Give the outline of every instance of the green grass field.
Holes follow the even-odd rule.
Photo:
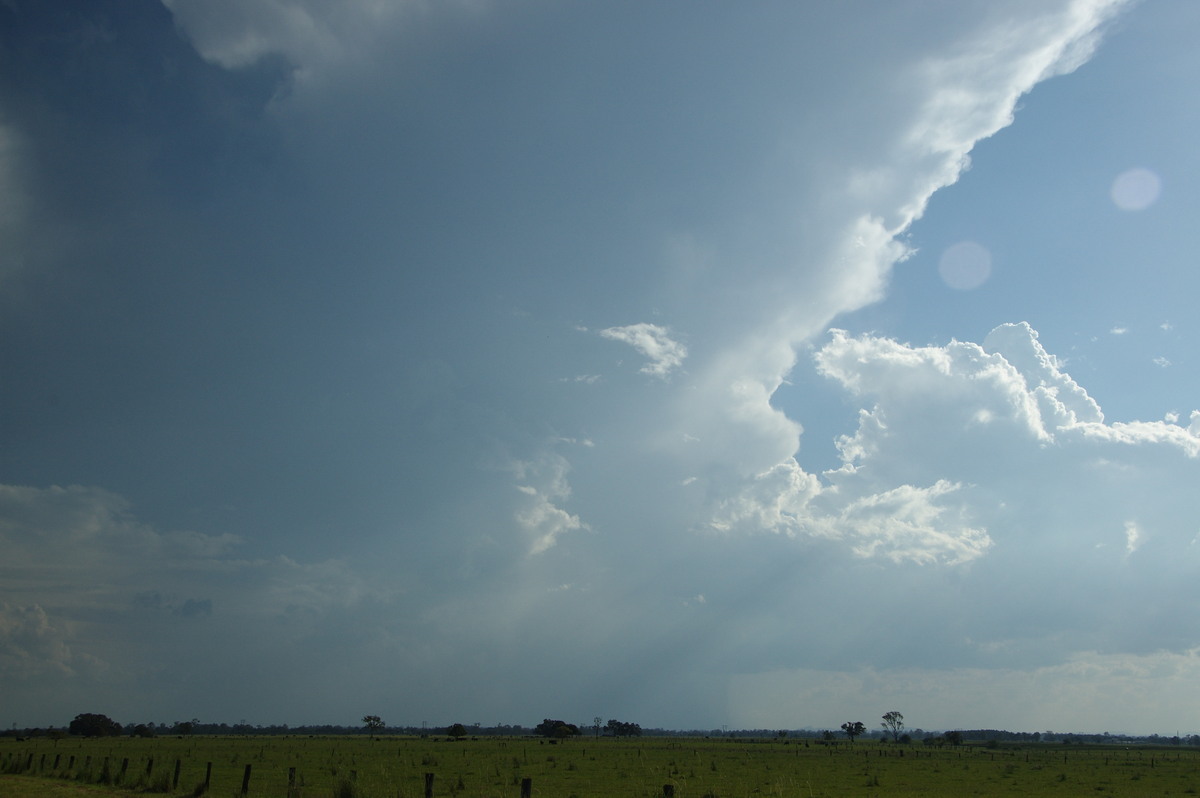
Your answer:
[[[0,749],[0,796],[44,797],[129,795],[134,791],[176,796],[199,795],[211,762],[209,795],[224,798],[241,795],[246,766],[250,766],[248,796],[289,796],[289,773],[293,771],[296,798],[418,798],[425,795],[425,774],[434,773],[434,795],[477,798],[519,798],[523,779],[531,779],[532,795],[562,798],[657,798],[671,784],[677,798],[760,798],[764,796],[1183,796],[1200,794],[1200,750],[1183,748],[1061,746],[1052,744],[991,748],[976,746],[936,749],[864,741],[827,747],[814,741],[675,738],[611,739],[577,738],[556,745],[533,738],[425,739],[406,737],[193,737],[184,738],[2,741]],[[172,786],[177,761],[179,765],[179,784]]]

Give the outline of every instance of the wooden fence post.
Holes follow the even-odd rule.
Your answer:
[[[181,759],[177,758],[175,765],[173,778],[172,781],[172,790],[177,789],[179,781],[181,768]]]
[[[531,798],[532,794],[532,780],[530,777],[522,778],[521,787],[521,793],[520,791],[521,798]]]
[[[117,781],[122,784],[124,781],[128,766],[129,760],[128,758],[123,758],[121,767]]]
[[[244,796],[248,794],[249,783],[251,775],[251,765],[247,764],[245,767],[242,783],[241,794]]]
[[[433,798],[434,792],[434,773],[424,773],[425,785],[424,794],[425,798]]]
[[[204,791],[205,793],[209,792],[211,785],[211,780],[212,762],[208,762],[206,766],[206,772],[204,784]]]
[[[663,784],[663,798],[674,798],[674,784]]]
[[[153,758],[149,758],[147,763],[145,775],[148,780],[152,774],[153,765],[154,761]]]

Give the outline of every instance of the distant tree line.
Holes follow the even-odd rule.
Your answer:
[[[839,735],[832,731],[808,729],[686,729],[642,728],[639,724],[612,720],[601,726],[599,717],[591,724],[579,725],[548,718],[533,727],[502,724],[490,725],[456,723],[446,727],[429,727],[425,725],[387,725],[377,716],[365,716],[361,725],[266,725],[207,723],[195,718],[171,723],[133,722],[122,724],[102,713],[81,713],[64,726],[13,728],[0,731],[0,737],[80,736],[93,737],[124,735],[136,736],[241,735],[298,735],[325,736],[358,734],[467,737],[500,736],[540,736],[564,738],[579,735],[582,728],[590,728],[607,736],[701,737],[739,739],[778,739],[789,737],[797,741],[835,741]],[[950,745],[981,742],[1087,744],[1131,744],[1200,747],[1200,734],[1174,735],[1124,735],[1105,733],[1017,732],[993,729],[952,730],[940,732],[916,729],[904,734],[901,714],[886,713],[881,729],[869,730],[858,721],[846,722],[854,737],[888,739],[901,744],[911,742]]]

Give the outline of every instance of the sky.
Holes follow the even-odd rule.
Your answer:
[[[1167,0],[927,0],[790,3],[288,0],[3,0],[0,28],[0,726],[64,725],[82,711],[138,722],[355,723],[368,712],[392,724],[587,722],[598,715],[663,728],[830,728],[900,710],[910,728],[1200,733],[1200,378],[1196,369],[1200,175],[1197,151],[1200,5]]]

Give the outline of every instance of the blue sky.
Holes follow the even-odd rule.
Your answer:
[[[368,712],[393,723],[588,721],[597,715],[674,728],[834,726],[898,709],[914,727],[1149,732],[1198,731],[1197,482],[1196,276],[1198,9],[1168,1],[1064,0],[887,4],[489,3],[150,2],[34,4],[0,4],[0,534],[0,663],[7,725],[63,724],[84,710],[127,720],[352,723]]]

